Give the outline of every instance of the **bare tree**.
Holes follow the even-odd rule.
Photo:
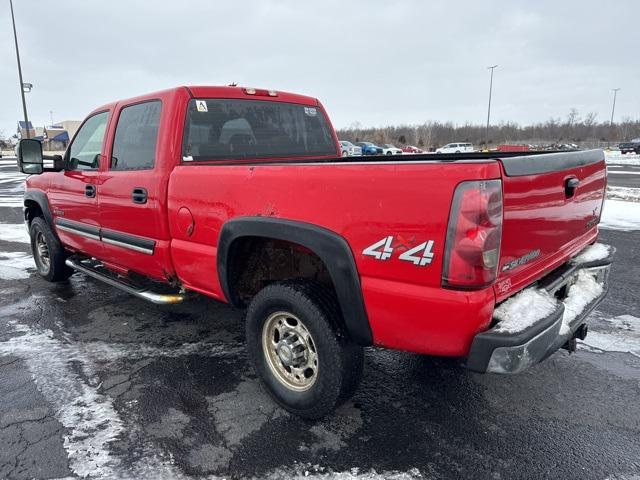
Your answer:
[[[487,145],[492,146],[505,143],[544,145],[555,145],[559,143],[575,143],[586,148],[603,146],[610,140],[612,132],[608,122],[596,122],[597,114],[590,112],[581,118],[576,109],[571,109],[565,120],[553,117],[544,122],[524,126],[511,122],[491,125]],[[427,148],[434,148],[450,142],[467,141],[482,147],[486,138],[486,125],[442,123],[435,120],[418,125],[402,125],[377,128],[365,128],[356,122],[349,127],[338,131],[340,138],[355,141],[371,141],[375,143],[391,143],[395,141],[401,145],[418,145]],[[640,137],[640,120],[624,119],[615,126],[618,140]]]

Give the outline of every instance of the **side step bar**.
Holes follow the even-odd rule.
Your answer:
[[[65,262],[68,267],[102,281],[137,297],[151,302],[157,304],[175,304],[180,303],[186,299],[187,295],[183,292],[169,293],[163,293],[155,292],[148,288],[138,286],[110,272],[98,262],[90,259],[86,259],[76,256],[70,256]]]

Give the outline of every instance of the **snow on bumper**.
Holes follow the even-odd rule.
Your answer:
[[[499,305],[494,312],[494,327],[475,336],[466,363],[469,369],[479,372],[506,373],[517,373],[546,358],[573,338],[587,316],[605,297],[608,287],[608,275],[615,248],[599,243],[588,247],[564,265],[539,281],[535,286],[525,289]]]

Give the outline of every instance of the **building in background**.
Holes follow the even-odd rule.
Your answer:
[[[46,127],[38,127],[34,128],[32,122],[28,122],[28,128],[24,121],[18,121],[17,139],[27,138],[27,130],[29,138],[36,139],[43,143],[43,150],[48,151],[62,151],[66,149],[69,143],[81,125],[81,121],[70,120],[66,120]]]
[[[28,122],[28,126],[24,121],[18,121],[18,125],[17,134],[20,139],[30,137],[28,138],[33,138],[37,135],[34,128],[32,122]]]
[[[60,151],[65,150],[68,145],[70,137],[68,131],[61,125],[52,125],[44,128],[44,134],[43,149],[49,151]]]
[[[71,139],[72,139],[79,128],[82,122],[81,121],[71,120],[66,120],[64,121],[58,122],[54,125],[60,125],[63,129],[67,131],[70,140]]]

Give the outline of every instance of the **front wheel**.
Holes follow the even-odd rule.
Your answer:
[[[246,326],[246,338],[249,354],[255,369],[270,394],[285,409],[303,418],[310,419],[322,418],[340,403],[348,399],[355,390],[361,377],[363,361],[362,347],[356,346],[345,336],[340,327],[340,315],[337,301],[332,294],[320,285],[302,280],[273,283],[257,293],[248,308]]]
[[[32,220],[29,231],[31,239],[31,248],[38,272],[45,280],[52,282],[56,282],[65,280],[69,278],[74,271],[65,264],[67,253],[53,233],[47,222],[41,217],[37,217]]]

